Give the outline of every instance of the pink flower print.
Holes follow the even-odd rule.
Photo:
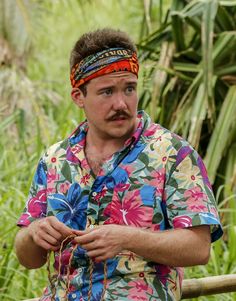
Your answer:
[[[171,271],[170,267],[163,265],[159,264],[155,266],[156,272],[158,277],[164,286],[166,286],[167,282],[170,281],[170,282],[172,281],[169,275],[170,275]]]
[[[55,181],[58,181],[60,177],[60,175],[56,173],[56,169],[55,168],[51,168],[48,170],[47,179],[47,192],[48,194],[53,193],[57,192],[56,191],[55,185]]]
[[[66,183],[63,183],[60,185],[59,190],[61,193],[66,194],[70,186],[70,183],[68,182],[64,182]]]
[[[104,197],[106,195],[107,189],[104,189],[98,193],[97,194],[94,198],[97,202],[100,202],[100,199]]]
[[[114,224],[129,225],[139,227],[150,227],[151,225],[153,213],[153,208],[143,206],[140,195],[139,191],[128,192],[125,196],[120,198],[118,192],[114,190],[113,198],[111,203],[106,207],[104,211],[104,215],[109,217],[105,224]]]
[[[192,225],[192,220],[189,216],[181,215],[183,216],[178,216],[173,218],[173,224],[174,228],[180,228],[191,227]]]
[[[74,145],[71,149],[71,151],[75,154],[79,153],[80,152],[82,148],[80,144],[78,144]]]
[[[200,201],[193,203],[191,203],[187,201],[186,203],[188,204],[188,209],[193,212],[200,212],[198,211],[204,212],[208,212],[208,210],[206,206],[201,202]]]
[[[29,217],[30,219],[30,214],[26,212],[27,213],[23,213],[18,221],[19,222],[16,224],[21,225],[27,226],[31,223]]]
[[[51,194],[56,192],[56,188],[55,187],[54,182],[50,183],[48,183],[47,188],[47,194]]]
[[[70,256],[71,256],[72,248],[68,248],[70,249],[66,249],[61,253],[61,257],[57,252],[57,256],[55,256],[55,262],[54,267],[58,270],[59,274],[63,274],[67,273],[67,269],[69,264]],[[71,267],[70,268],[70,274],[72,274],[73,273],[75,269]],[[60,262],[60,272],[59,269],[59,260]]]
[[[60,260],[61,265],[65,266],[69,264],[70,255],[71,255],[70,249],[66,249],[62,251],[61,255],[60,257],[59,252],[55,258],[55,267],[58,271],[59,263]],[[61,274],[61,271],[60,272]]]
[[[154,137],[152,136],[156,133],[157,127],[157,125],[156,124],[152,124],[148,129],[146,129],[145,133],[145,137],[151,137],[149,136]]]
[[[122,191],[120,192],[128,190],[130,186],[130,184],[128,184],[120,183],[116,185],[115,190],[118,191]]]
[[[186,203],[187,205],[187,209],[191,211],[196,212],[200,211],[207,212],[208,210],[205,204],[204,205],[204,201],[207,201],[207,197],[205,193],[199,188],[201,187],[195,187],[193,188],[188,190],[184,193],[184,197],[188,198],[187,199]]]
[[[83,158],[83,160],[81,162],[81,167],[85,169],[90,169],[90,167],[87,160],[85,159],[87,158]]]
[[[149,183],[152,187],[153,186],[157,187],[157,190],[162,193],[165,180],[165,169],[163,168],[161,169],[152,171],[151,174],[151,176],[153,179],[149,181]]]
[[[151,225],[150,229],[153,231],[160,231],[160,225],[158,224],[154,224],[152,225]]]
[[[56,173],[56,169],[52,168],[51,167],[48,171],[47,178],[48,183],[54,182],[59,180],[59,176],[60,178],[59,174]]]
[[[128,164],[126,165],[122,165],[121,168],[127,172],[128,176],[130,176],[135,170],[134,166],[132,164]]]
[[[44,189],[42,190],[40,190],[36,195],[36,196],[30,199],[29,200],[27,204],[27,210],[30,214],[32,217],[37,218],[44,216],[46,213],[46,190]]]
[[[128,300],[139,301],[146,301],[150,300],[150,295],[154,294],[153,293],[153,289],[147,285],[145,281],[142,279],[135,281],[128,282],[128,286],[131,287],[129,290]]]
[[[87,185],[89,182],[89,180],[91,176],[88,174],[87,174],[83,176],[80,181],[80,185],[82,182],[82,184]]]
[[[205,201],[207,200],[207,198],[206,194],[202,191],[200,187],[197,186],[185,191],[184,196],[184,197],[188,198],[188,202]]]

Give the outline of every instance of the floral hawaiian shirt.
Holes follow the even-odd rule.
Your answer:
[[[94,175],[87,162],[84,151],[85,142],[88,125],[86,120],[74,131],[70,137],[50,147],[40,160],[31,186],[30,193],[24,212],[18,221],[18,226],[27,226],[36,219],[48,216],[54,216],[71,228],[82,230],[92,225],[113,224],[132,226],[158,232],[171,229],[184,228],[202,225],[210,225],[212,242],[216,240],[223,234],[219,219],[215,201],[203,162],[195,150],[185,140],[159,125],[152,123],[148,115],[141,110],[138,114],[139,122],[137,129],[131,138],[127,140],[123,148],[114,154],[105,162],[97,176]],[[152,262],[129,251],[124,250],[114,258],[110,259],[106,262],[107,270],[107,277],[104,300],[117,300],[121,301],[130,300],[154,301],[163,300],[179,300],[181,296],[182,268],[167,266]],[[90,262],[85,250],[80,247],[73,248],[73,240],[63,248],[61,254],[55,251],[55,261],[54,266],[57,273],[55,300],[59,301],[66,300],[65,295],[66,280],[69,274],[70,283],[68,296],[69,301],[76,300],[87,301],[90,287],[91,301],[99,301],[103,290],[104,282],[104,263],[94,263],[92,274],[89,268]],[[40,300],[45,301],[51,300],[51,290],[49,285]],[[69,260],[73,249],[73,259]],[[89,286],[92,278],[92,287]]]

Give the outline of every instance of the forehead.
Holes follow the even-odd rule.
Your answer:
[[[122,72],[115,72],[103,75],[93,79],[89,81],[88,86],[95,86],[97,87],[107,85],[113,85],[123,83],[131,83],[129,82],[137,83],[137,76],[134,74],[130,72],[124,71],[120,71]]]

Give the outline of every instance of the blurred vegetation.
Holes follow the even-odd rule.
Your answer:
[[[213,245],[211,259],[208,265],[186,269],[186,277],[199,277],[231,273],[235,273],[236,247],[236,122],[236,56],[234,51],[236,42],[236,1],[178,0],[173,1],[151,0],[108,0],[53,0],[49,1],[31,0],[0,0],[0,154],[0,205],[1,211],[0,238],[0,297],[2,301],[18,300],[39,296],[46,283],[47,278],[45,269],[29,271],[18,265],[13,248],[13,241],[17,230],[15,224],[24,206],[30,184],[38,159],[47,146],[67,136],[84,117],[82,112],[75,109],[70,97],[69,68],[69,54],[72,46],[79,36],[86,31],[108,26],[127,31],[138,44],[140,61],[142,66],[139,80],[140,108],[146,109],[155,120],[185,137],[196,147],[206,162],[217,199],[225,232],[224,238]],[[236,294],[221,295],[221,300],[235,300]],[[202,297],[197,300],[219,300],[217,295],[210,297]]]

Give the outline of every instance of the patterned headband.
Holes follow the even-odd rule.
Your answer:
[[[89,56],[84,59],[79,63],[76,64],[72,69],[70,77],[72,87],[77,88],[92,79],[109,73],[121,71],[127,71],[133,73],[138,76],[138,72],[139,68],[138,61],[136,53],[128,49],[120,48],[110,48]]]

